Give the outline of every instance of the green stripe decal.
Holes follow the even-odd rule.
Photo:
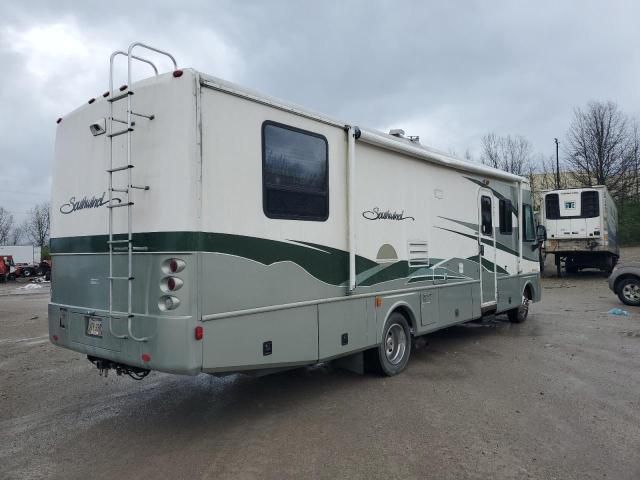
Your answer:
[[[233,255],[253,260],[266,265],[270,265],[277,262],[289,261],[297,264],[315,277],[326,283],[337,285],[344,284],[348,279],[348,252],[320,245],[306,243],[309,247],[292,243],[239,235],[198,232],[149,232],[133,234],[133,244],[137,247],[146,247],[148,252],[200,251]],[[50,241],[51,253],[107,253],[108,235],[97,236],[54,238]],[[356,256],[356,271],[362,272],[378,266],[376,262],[360,256]],[[126,239],[126,235],[114,235],[114,240]],[[376,283],[369,280],[367,284]]]

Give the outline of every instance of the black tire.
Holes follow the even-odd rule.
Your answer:
[[[410,356],[412,343],[409,325],[404,315],[398,312],[394,312],[389,317],[385,323],[383,330],[382,343],[377,347],[366,352],[367,368],[387,376],[393,376],[402,372],[406,367]]]
[[[24,269],[23,270],[23,277],[28,278],[32,276],[33,276],[34,273],[32,269],[30,268],[26,268]]]
[[[41,276],[45,275],[46,272],[44,268],[40,267],[36,270],[36,274],[37,276]]]
[[[640,278],[636,277],[622,279],[616,286],[616,292],[620,300],[625,304],[631,306],[640,306]]]
[[[7,277],[7,280],[11,281],[15,281],[16,279],[16,275],[14,273],[10,273]]]
[[[520,306],[514,309],[507,311],[508,320],[512,323],[523,323],[528,318],[528,314],[530,301],[529,295],[526,291],[525,293],[523,293],[521,302]]]

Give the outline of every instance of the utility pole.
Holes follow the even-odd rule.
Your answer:
[[[560,189],[560,179],[559,160],[559,142],[557,138],[554,138],[556,147],[556,189]]]

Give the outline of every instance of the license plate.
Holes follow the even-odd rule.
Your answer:
[[[98,337],[102,337],[102,319],[96,318],[87,317],[88,320],[86,333],[90,336]]]

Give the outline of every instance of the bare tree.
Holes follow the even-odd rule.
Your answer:
[[[48,202],[45,202],[34,207],[29,213],[29,218],[24,222],[23,229],[27,237],[34,245],[42,247],[46,246],[48,242],[50,225],[50,206]]]
[[[7,210],[0,206],[0,245],[8,244],[10,233],[13,227],[14,221],[13,215],[8,212]]]
[[[20,226],[16,225],[12,230],[9,236],[8,242],[6,242],[10,245],[19,245],[21,242],[24,236],[24,231],[22,226]]]
[[[489,133],[482,138],[482,146],[481,163],[518,175],[526,175],[530,168],[532,149],[531,143],[525,137],[517,135],[512,137],[511,135],[503,136],[499,136],[494,133]]]
[[[567,136],[567,145],[565,162],[569,168],[570,174],[577,183],[582,186],[605,185],[615,198],[622,199],[626,196],[633,181],[633,177],[629,171],[632,164],[632,148],[631,135],[628,117],[612,102],[590,102],[584,110],[578,108],[574,110],[574,117]]]
[[[556,159],[554,154],[546,158],[541,154],[538,163],[541,174],[539,184],[541,190],[550,190],[558,188],[556,181]],[[559,179],[560,181],[559,188],[566,188],[569,186],[567,182],[567,175],[561,169]]]

